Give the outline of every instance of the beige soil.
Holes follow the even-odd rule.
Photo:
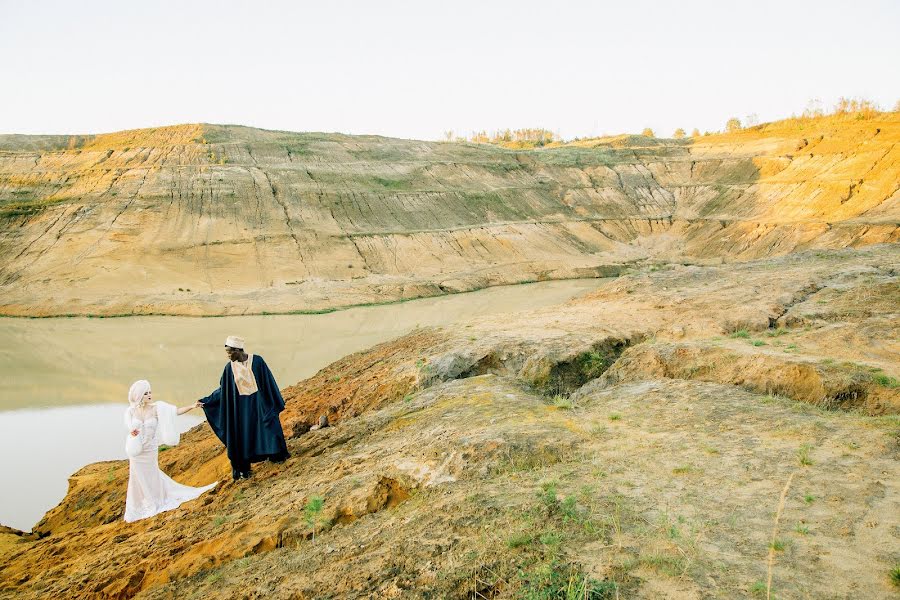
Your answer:
[[[900,562],[900,387],[898,245],[882,245],[859,250],[813,251],[735,265],[650,267],[612,281],[587,296],[562,305],[510,316],[481,318],[449,328],[425,329],[342,359],[284,391],[289,405],[281,417],[293,456],[285,465],[260,465],[253,480],[226,484],[177,510],[129,525],[121,520],[128,465],[123,460],[89,465],[71,477],[68,497],[34,529],[40,540],[0,530],[0,597],[291,598],[510,598],[587,583],[601,598],[766,598],[769,576],[777,598],[892,598],[898,594],[889,574]],[[195,485],[229,477],[227,461],[218,442],[204,424],[159,456],[164,470],[178,480]],[[314,495],[324,499],[322,514],[308,521],[304,508]],[[336,426],[311,432],[308,427],[324,412]]]

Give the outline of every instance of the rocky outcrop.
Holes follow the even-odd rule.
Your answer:
[[[314,310],[471,290],[491,285],[548,279],[616,275],[635,262],[702,262],[752,259],[806,249],[854,247],[899,239],[900,116],[888,113],[862,121],[831,118],[785,121],[731,134],[680,141],[633,137],[586,141],[534,151],[513,151],[486,145],[409,141],[377,137],[267,131],[234,126],[188,125],[93,136],[0,136],[0,313],[12,315],[113,314],[234,314]]]
[[[31,536],[0,531],[0,597],[221,598],[261,595],[277,598],[508,598],[561,596],[567,589],[588,590],[593,598],[748,597],[765,594],[770,572],[773,592],[780,596],[891,598],[890,572],[900,551],[897,514],[900,484],[896,427],[900,403],[897,244],[854,250],[798,252],[778,258],[715,266],[656,265],[608,282],[594,292],[563,305],[520,314],[485,317],[445,329],[424,329],[341,360],[283,391],[288,405],[281,417],[292,456],[285,464],[259,465],[253,480],[224,484],[174,511],[131,524],[121,521],[128,468],[124,460],[89,465],[72,477],[66,499],[40,522]],[[162,469],[193,486],[229,477],[227,459],[209,428],[201,425],[184,436],[181,444],[160,454]],[[333,426],[310,430],[323,413]]]

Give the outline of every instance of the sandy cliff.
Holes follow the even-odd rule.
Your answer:
[[[234,126],[188,125],[93,136],[0,136],[0,313],[14,315],[99,314],[231,314],[311,310],[476,289],[492,284],[621,273],[622,266],[642,261],[679,262],[745,260],[812,248],[842,248],[898,240],[900,149],[900,115],[888,113],[866,120],[828,118],[779,122],[732,134],[678,141],[626,136],[530,151],[513,151],[486,145],[409,141],[369,136],[276,132]]]

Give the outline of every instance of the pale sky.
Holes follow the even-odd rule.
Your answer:
[[[863,96],[892,108],[900,97],[900,1],[663,1],[581,2],[559,0],[475,1],[213,1],[72,1],[0,0],[0,133],[94,133],[189,122],[228,123],[283,130],[370,133],[403,138],[438,139],[449,129],[465,134],[482,129],[545,127],[570,137],[655,129],[657,135],[670,135],[675,128],[718,130],[729,117],[756,113],[763,122],[799,113],[813,97],[830,107],[839,96]]]

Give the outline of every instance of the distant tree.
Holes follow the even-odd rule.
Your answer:
[[[809,100],[802,114],[803,117],[808,118],[813,118],[820,117],[824,115],[824,111],[821,100],[815,98]]]
[[[681,139],[685,137],[686,137],[686,133],[684,129],[682,128],[677,128],[674,132],[673,134],[673,138],[677,139]]]
[[[880,107],[874,102],[870,100],[862,98],[849,98],[841,97],[838,101],[834,108],[834,113],[839,115],[850,114],[854,114],[860,119],[870,118],[878,112]]]
[[[449,142],[454,140],[454,132],[451,130],[447,130],[445,131],[444,132],[444,136],[445,140]]]
[[[500,131],[495,132],[494,137],[494,141],[505,142],[511,142],[513,138],[512,139],[512,134],[511,130],[507,128],[507,129]]]
[[[642,136],[649,137],[655,137],[654,131],[650,128],[645,128],[641,133]]]
[[[740,120],[732,116],[726,123],[725,129],[728,133],[738,131],[742,128]]]
[[[479,143],[489,143],[490,139],[486,131],[483,130],[479,132],[473,132],[470,139],[472,142]]]
[[[701,134],[698,128],[694,128],[692,131],[691,136],[693,138],[700,137]]]
[[[759,124],[759,116],[755,113],[751,113],[745,117],[745,127],[753,127]]]
[[[893,108],[893,112],[900,112],[900,100],[898,100],[894,106]]]

